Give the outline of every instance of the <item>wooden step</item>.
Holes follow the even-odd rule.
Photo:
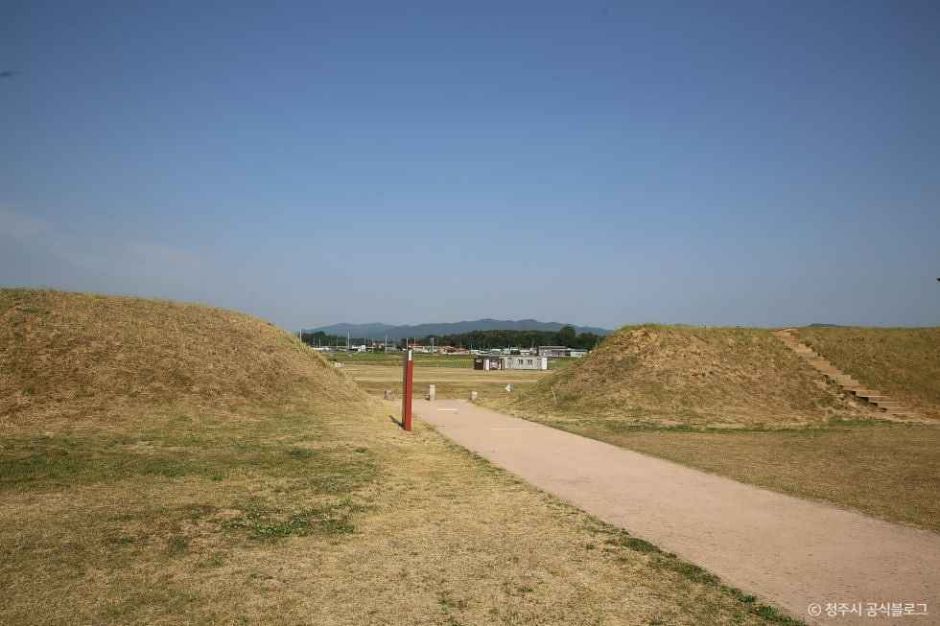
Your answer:
[[[863,386],[862,384],[851,376],[842,372],[834,375],[841,380],[846,382],[848,386],[855,388],[859,388]]]
[[[897,404],[889,404],[871,403],[876,407],[881,410],[889,412],[903,412],[904,410],[902,406]]]
[[[844,393],[849,394],[866,401],[873,407],[885,413],[883,419],[894,421],[916,421],[924,419],[917,412],[909,410],[900,402],[894,400],[876,390],[869,389],[861,383],[835,366],[808,346],[800,341],[792,331],[782,330],[774,333],[784,344],[802,358],[816,370],[841,387]]]
[[[904,406],[899,402],[888,399],[874,399],[869,401],[881,407],[899,407]]]

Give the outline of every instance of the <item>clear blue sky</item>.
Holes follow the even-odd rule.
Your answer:
[[[0,81],[0,282],[195,300],[256,313],[291,329],[341,321],[405,323],[524,317],[607,326],[646,321],[762,325],[821,322],[898,325],[940,325],[940,15],[940,2],[928,1],[647,3],[529,2],[323,3],[65,2],[5,1],[0,26],[0,71],[15,71]]]

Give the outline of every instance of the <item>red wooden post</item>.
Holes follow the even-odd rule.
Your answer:
[[[412,431],[412,406],[413,384],[413,373],[414,369],[413,350],[407,348],[404,355],[403,372],[402,411],[402,425],[405,431]]]

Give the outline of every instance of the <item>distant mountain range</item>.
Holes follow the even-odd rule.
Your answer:
[[[477,320],[448,323],[433,323],[413,325],[390,325],[381,323],[351,324],[342,323],[311,329],[303,329],[307,332],[323,332],[329,335],[345,336],[348,332],[351,337],[383,339],[387,336],[392,341],[414,337],[420,338],[432,335],[438,336],[463,333],[481,330],[520,330],[557,331],[566,325],[558,322],[542,322],[532,319],[512,320],[481,319]],[[578,333],[588,332],[603,335],[609,334],[611,330],[595,327],[574,326]]]

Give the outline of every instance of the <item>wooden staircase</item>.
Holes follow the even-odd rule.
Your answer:
[[[843,372],[808,346],[799,340],[794,329],[774,330],[774,335],[793,351],[826,377],[840,386],[844,392],[862,400],[885,413],[882,417],[891,421],[914,422],[922,422],[926,421],[923,417],[906,407],[901,403],[878,391],[870,389],[849,375]]]

